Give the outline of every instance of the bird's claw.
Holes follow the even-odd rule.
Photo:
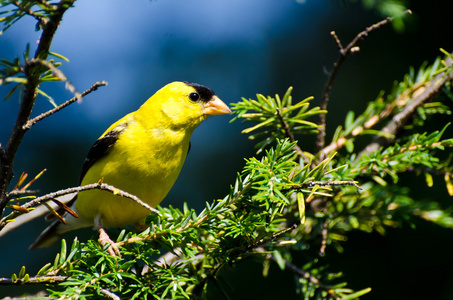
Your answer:
[[[114,241],[110,239],[110,238],[103,228],[99,228],[99,244],[103,247],[105,247],[108,243],[109,245],[109,246],[107,250],[108,251],[110,255],[120,257],[121,255],[119,248],[116,246]]]

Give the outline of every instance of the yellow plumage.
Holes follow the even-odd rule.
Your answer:
[[[93,146],[88,155],[83,168],[80,185],[84,185],[97,182],[102,178],[103,182],[135,195],[153,207],[157,206],[165,197],[178,177],[190,147],[190,138],[195,128],[210,115],[231,113],[230,109],[209,89],[200,85],[186,82],[174,82],[163,87],[150,98],[136,111],[127,115],[109,127]],[[61,234],[73,229],[90,226],[118,227],[142,222],[150,212],[130,199],[119,197],[109,192],[98,190],[92,190],[79,193],[72,206],[80,218],[75,218],[69,215],[64,216],[67,224],[54,223],[38,238],[32,248],[47,246],[56,241]],[[97,219],[101,224],[95,224]]]

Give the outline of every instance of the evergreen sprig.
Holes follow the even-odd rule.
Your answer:
[[[255,145],[259,153],[266,147],[274,143],[276,139],[288,138],[292,141],[295,141],[294,134],[314,134],[319,125],[307,119],[315,115],[327,113],[318,107],[310,108],[310,101],[314,99],[312,96],[300,101],[296,104],[292,104],[292,98],[291,93],[294,88],[290,87],[282,98],[278,95],[274,97],[266,97],[257,93],[257,100],[243,98],[241,102],[232,104],[233,110],[237,115],[232,121],[242,118],[244,122],[256,122],[257,124],[242,131],[242,133],[248,134],[254,131],[260,130],[259,132],[249,136],[249,139],[253,140],[263,138],[265,139]]]

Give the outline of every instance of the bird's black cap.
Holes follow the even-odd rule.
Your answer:
[[[195,83],[184,81],[185,84],[189,86],[193,87],[200,96],[200,101],[204,102],[208,102],[215,94],[214,91],[202,85]]]

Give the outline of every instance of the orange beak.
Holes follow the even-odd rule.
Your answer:
[[[203,113],[208,116],[215,115],[227,114],[231,114],[232,112],[228,106],[221,100],[216,96],[214,95],[208,102],[203,105]]]

